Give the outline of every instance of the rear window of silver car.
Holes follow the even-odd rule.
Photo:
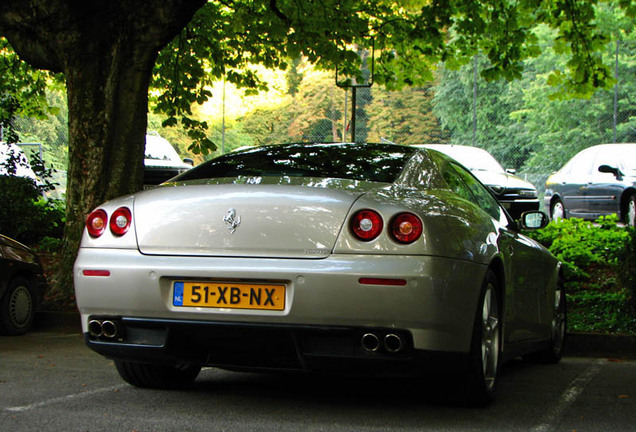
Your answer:
[[[384,144],[341,144],[301,144],[257,147],[227,154],[202,164],[177,177],[173,181],[182,181],[243,176],[258,176],[262,177],[275,176],[336,178],[391,183],[398,177],[416,150],[408,147]]]

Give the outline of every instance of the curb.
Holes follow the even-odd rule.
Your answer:
[[[566,338],[564,356],[574,357],[578,356],[583,357],[600,357],[621,358],[636,359],[636,336],[624,335],[601,334],[579,333],[567,333]]]
[[[624,335],[598,334],[582,333],[567,333],[564,352],[564,356],[569,357],[598,357],[619,358],[636,359],[636,336]],[[41,311],[37,313],[34,322],[33,329],[37,331],[64,331],[81,333],[81,323],[79,311]]]
[[[38,331],[55,331],[74,332],[81,333],[81,321],[79,311],[38,311],[35,316],[33,324],[33,330]]]

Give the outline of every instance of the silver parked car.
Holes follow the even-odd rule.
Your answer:
[[[562,168],[547,179],[546,183],[545,204],[553,220],[572,217],[594,220],[601,216],[616,214],[630,226],[636,226],[636,144],[631,143],[623,144],[605,144],[593,146],[583,150],[570,159]]]
[[[87,345],[113,360],[122,378],[136,386],[170,388],[193,381],[203,365],[238,370],[325,371],[389,375],[438,373],[443,368],[465,376],[461,389],[471,403],[484,404],[493,398],[501,362],[521,354],[556,363],[561,357],[565,328],[565,306],[560,263],[539,244],[519,233],[519,228],[538,228],[547,224],[548,216],[538,211],[526,213],[519,226],[508,217],[490,191],[453,159],[433,150],[386,144],[300,144],[260,147],[227,154],[200,165],[161,186],[102,204],[90,214],[75,266],[75,288]]]

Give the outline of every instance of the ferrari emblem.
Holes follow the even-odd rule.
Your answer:
[[[223,219],[223,220],[231,234],[233,234],[236,230],[240,224],[241,220],[240,216],[238,216],[236,211],[234,208],[230,208],[227,212]]]

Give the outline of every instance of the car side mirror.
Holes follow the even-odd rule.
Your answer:
[[[618,180],[622,179],[623,173],[617,167],[613,167],[605,164],[600,166],[599,165],[598,171],[604,173],[610,173],[614,175]]]
[[[519,221],[519,225],[521,229],[531,230],[535,230],[543,228],[548,225],[550,221],[549,217],[544,212],[538,211],[530,211],[522,213],[521,218]]]
[[[183,162],[192,166],[194,166],[194,162],[193,159],[189,158],[185,158],[184,157]]]
[[[517,174],[516,173],[516,169],[511,168],[507,168],[505,169],[506,173],[513,175]]]

